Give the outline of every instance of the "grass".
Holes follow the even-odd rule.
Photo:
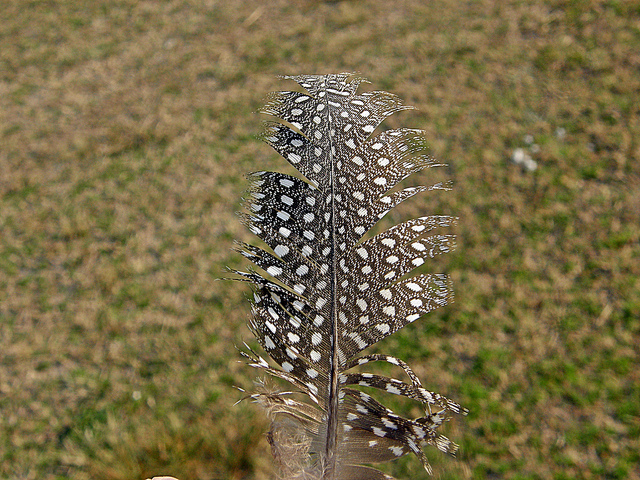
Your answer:
[[[521,2],[383,1],[292,2],[96,1],[5,2],[0,34],[0,477],[11,479],[142,479],[162,473],[185,479],[262,479],[272,477],[263,414],[249,405],[231,406],[241,396],[232,385],[250,388],[255,373],[239,363],[234,345],[248,339],[246,290],[214,279],[244,262],[230,251],[233,239],[251,239],[235,219],[248,170],[284,168],[284,162],[253,138],[261,126],[255,112],[268,91],[287,87],[273,75],[361,71],[378,88],[394,92],[419,109],[397,115],[388,125],[425,128],[435,156],[447,162],[457,188],[444,196],[423,196],[396,215],[439,212],[459,215],[459,248],[442,266],[454,276],[457,303],[406,328],[379,347],[412,363],[429,388],[459,401],[471,410],[469,417],[451,422],[446,434],[462,443],[459,461],[427,451],[439,479],[640,479],[640,222],[640,110],[640,11],[634,1],[538,1]],[[414,457],[384,467],[399,478],[428,478]],[[526,173],[508,160],[519,146],[532,155],[539,169]]]

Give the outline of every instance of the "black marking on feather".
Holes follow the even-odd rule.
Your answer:
[[[387,355],[368,355],[357,357],[359,353],[423,315],[452,301],[453,293],[449,276],[441,273],[417,274],[413,271],[435,257],[455,249],[455,235],[440,232],[454,226],[457,218],[446,216],[427,216],[409,220],[363,241],[364,236],[392,207],[422,192],[450,189],[449,183],[396,189],[399,182],[422,169],[443,166],[426,153],[426,142],[420,130],[396,129],[373,135],[383,120],[394,113],[408,108],[396,96],[385,92],[356,93],[362,79],[348,74],[283,77],[298,82],[306,92],[273,92],[261,112],[276,118],[266,123],[261,137],[298,170],[305,180],[276,172],[258,172],[248,175],[251,183],[240,218],[271,250],[240,243],[236,248],[262,272],[234,272],[254,286],[250,328],[277,368],[250,349],[243,353],[250,365],[291,384],[295,391],[257,393],[248,397],[266,407],[273,422],[268,438],[276,455],[290,477],[353,480],[388,479],[392,478],[364,464],[389,460],[411,452],[418,456],[428,472],[432,471],[422,448],[428,444],[453,455],[459,447],[436,431],[451,413],[468,413],[458,403],[425,388],[406,362]],[[349,387],[360,385],[419,400],[426,410],[423,417],[410,419],[397,415],[364,392]],[[401,367],[410,382],[370,373],[352,373],[351,369],[378,360]],[[309,396],[315,407],[289,397],[296,392]]]

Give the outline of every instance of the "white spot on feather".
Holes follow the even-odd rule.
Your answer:
[[[415,250],[416,250],[421,252],[425,250],[426,248],[422,243],[416,242],[411,245]]]
[[[390,330],[390,328],[388,324],[384,323],[385,324],[377,324],[375,328],[381,332],[383,334],[385,334],[389,332]]]
[[[287,157],[292,163],[296,164],[300,162],[302,158],[301,156],[296,154],[292,152],[290,152]]]
[[[295,343],[299,342],[300,338],[297,334],[290,332],[287,335],[289,340],[293,343]]]
[[[279,229],[279,233],[286,238],[288,238],[292,231],[285,227],[280,227]]]
[[[388,448],[393,454],[399,457],[403,455],[403,451],[402,447],[396,446],[392,446]]]
[[[392,294],[390,290],[389,289],[385,289],[380,291],[380,294],[384,299],[389,300],[392,298]]]
[[[292,180],[284,178],[281,178],[279,182],[282,186],[289,188],[293,186],[294,184],[294,182]]]
[[[389,384],[386,385],[386,391],[393,394],[400,395],[401,393],[401,391],[396,387],[389,383]]]
[[[386,427],[389,428],[398,430],[397,429],[397,425],[393,422],[389,420],[386,418],[382,417],[381,420]]]
[[[282,366],[283,370],[285,370],[285,372],[290,373],[294,368],[292,364],[288,362],[283,362],[281,366]]]
[[[281,274],[282,274],[282,269],[278,267],[272,266],[271,266],[267,268],[267,271],[270,275],[277,276]]]

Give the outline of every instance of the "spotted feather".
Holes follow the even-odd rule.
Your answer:
[[[235,274],[254,285],[250,328],[273,364],[249,348],[243,354],[250,365],[293,385],[294,391],[256,393],[248,396],[268,409],[273,422],[268,439],[286,477],[351,480],[392,479],[366,464],[390,460],[412,452],[431,474],[431,468],[423,449],[429,445],[453,455],[459,447],[436,431],[451,413],[464,414],[468,411],[452,400],[424,388],[408,364],[390,355],[360,355],[362,351],[431,311],[451,303],[453,295],[450,278],[445,273],[419,273],[415,270],[434,257],[453,251],[456,237],[448,232],[457,219],[444,215],[420,217],[404,222],[365,240],[364,235],[395,206],[419,193],[451,189],[448,183],[398,189],[398,183],[419,170],[443,166],[426,153],[426,142],[422,131],[410,129],[394,129],[375,134],[380,124],[391,114],[408,108],[396,96],[385,92],[356,93],[363,79],[350,74],[285,76],[299,84],[304,91],[273,92],[260,112],[271,116],[260,136],[300,172],[300,177],[265,171],[249,174],[250,184],[239,219],[268,247],[238,244],[237,249],[259,269]],[[353,387],[369,387],[416,400],[423,405],[425,415],[411,420],[394,413],[368,394]],[[398,366],[410,379],[406,381],[352,369],[380,361]],[[306,404],[290,397],[297,392],[307,395],[312,403]]]

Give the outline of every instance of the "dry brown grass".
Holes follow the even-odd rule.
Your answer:
[[[256,110],[267,91],[286,87],[273,78],[275,74],[357,71],[418,107],[390,123],[425,128],[436,156],[450,163],[457,190],[433,203],[431,197],[412,205],[416,212],[443,211],[460,215],[459,248],[447,267],[456,280],[457,303],[445,312],[413,325],[386,344],[385,349],[414,362],[430,388],[447,394],[472,409],[469,418],[451,425],[450,436],[462,439],[462,459],[454,463],[428,451],[440,474],[449,478],[619,478],[640,479],[640,319],[640,109],[640,10],[634,1],[363,1],[47,1],[7,0],[0,25],[0,477],[12,479],[141,479],[164,473],[187,479],[269,479],[265,419],[249,405],[231,406],[240,396],[231,385],[250,386],[254,373],[238,363],[234,345],[249,337],[244,325],[248,312],[242,286],[216,281],[225,266],[241,263],[230,251],[232,240],[250,238],[234,219],[247,170],[283,167],[283,163],[251,136],[260,130]],[[524,137],[532,134],[538,170],[527,174],[508,161],[514,147],[527,147]],[[401,478],[427,478],[414,458],[387,467]]]

